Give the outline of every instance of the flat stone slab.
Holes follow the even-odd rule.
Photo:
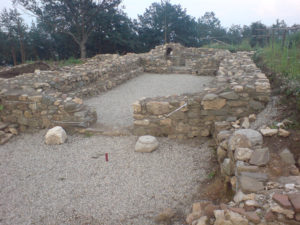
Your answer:
[[[148,153],[152,152],[158,148],[159,143],[155,137],[148,135],[144,136],[140,136],[135,146],[135,151],[137,152]]]

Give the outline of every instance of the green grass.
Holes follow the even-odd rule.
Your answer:
[[[252,51],[256,49],[251,48],[251,47],[248,40],[244,39],[241,44],[235,45],[216,43],[211,44],[203,46],[203,47],[210,48],[225,49],[231,51],[229,52],[246,51]]]
[[[257,55],[263,59],[263,62],[265,66],[273,72],[277,73],[289,78],[289,79],[293,79],[300,80],[300,47],[298,41],[288,40],[287,43],[290,43],[289,46],[284,46],[283,50],[280,42],[275,42],[273,48],[272,48],[271,44],[268,46],[258,51],[257,50]]]
[[[1,112],[4,108],[4,106],[0,104],[0,110]]]

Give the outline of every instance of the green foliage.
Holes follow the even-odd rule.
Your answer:
[[[211,48],[224,49],[228,50],[232,52],[243,51],[251,51],[255,50],[255,49],[251,47],[248,40],[243,40],[240,44],[234,45],[230,45],[225,43],[223,44],[217,42],[212,44],[206,45],[203,47]]]
[[[208,179],[213,179],[215,177],[216,173],[215,171],[212,171],[207,175]]]
[[[300,80],[300,37],[300,32],[296,33],[287,39],[286,44],[282,50],[282,42],[278,41],[274,43],[273,48],[271,44],[264,48],[259,52],[257,54],[262,57],[265,65],[275,73],[279,73],[291,79],[295,79]]]
[[[4,110],[4,106],[0,104],[0,111]]]
[[[73,57],[68,58],[70,59],[59,61],[58,65],[60,66],[64,66],[75,65],[85,63],[80,59],[76,59]]]

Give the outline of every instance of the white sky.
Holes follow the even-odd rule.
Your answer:
[[[260,21],[267,25],[275,23],[276,19],[284,19],[288,25],[300,24],[300,0],[171,0],[171,4],[181,4],[182,8],[187,9],[187,13],[196,18],[203,16],[205,12],[213,11],[220,20],[223,26],[229,27],[233,24],[249,25],[253,22]],[[137,14],[143,14],[148,7],[154,2],[161,2],[158,0],[123,0],[121,4],[125,6],[125,12],[132,18],[137,18]],[[11,7],[11,0],[0,0],[0,11],[5,7]],[[27,17],[25,21],[29,22],[32,20]]]

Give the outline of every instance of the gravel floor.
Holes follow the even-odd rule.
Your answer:
[[[96,107],[98,115],[98,121],[102,124],[113,126],[122,127],[132,126],[133,122],[133,117],[132,103],[143,97],[150,97],[165,96],[175,94],[193,93],[201,91],[208,84],[213,81],[214,77],[204,76],[200,77],[200,76],[176,74],[175,75],[169,74],[160,75],[158,74],[143,74],[117,87],[110,91],[93,98],[84,101],[83,103]]]
[[[30,224],[45,225],[65,225],[100,224],[111,225],[142,224],[149,225],[154,224],[153,218],[161,210],[168,207],[175,208],[180,211],[190,208],[192,194],[196,191],[198,184],[206,178],[209,171],[211,152],[205,143],[193,142],[180,143],[163,138],[159,138],[160,146],[158,150],[150,154],[135,153],[133,150],[137,137],[133,136],[123,137],[112,137],[96,136],[90,137],[70,136],[66,144],[59,146],[47,146],[43,143],[45,131],[34,134],[22,134],[4,146],[0,146],[0,225],[26,225]],[[109,153],[109,162],[105,162],[104,155],[105,151]]]

